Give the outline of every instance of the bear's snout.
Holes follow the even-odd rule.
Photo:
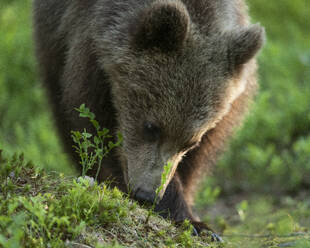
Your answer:
[[[146,204],[144,203],[153,203],[155,201],[156,197],[156,196],[155,192],[151,192],[147,191],[144,190],[139,188],[134,195],[134,197],[138,202]]]

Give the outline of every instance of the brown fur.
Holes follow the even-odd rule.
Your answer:
[[[111,130],[115,134],[118,130],[124,135],[124,142],[121,148],[112,152],[103,162],[99,181],[113,179],[116,186],[126,192],[128,184],[139,198],[152,199],[152,195],[159,183],[163,165],[169,160],[173,166],[166,189],[161,192],[162,199],[155,209],[163,215],[179,222],[187,218],[194,222],[196,218],[192,214],[190,206],[196,186],[205,171],[211,166],[235,127],[239,125],[248,103],[256,89],[256,64],[253,58],[263,44],[264,32],[259,25],[250,25],[245,4],[242,0],[93,0],[86,1],[34,0],[34,20],[36,51],[43,80],[49,95],[58,128],[61,134],[66,148],[78,165],[78,160],[71,147],[70,130],[81,130],[85,127],[92,131],[91,126],[79,117],[74,109],[84,103],[94,112],[101,125]]]

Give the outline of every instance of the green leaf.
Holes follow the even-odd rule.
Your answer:
[[[76,139],[76,140],[80,140],[82,137],[81,133],[78,131],[71,131],[72,135],[72,137]]]
[[[113,142],[109,141],[108,143],[108,147],[111,149],[115,147],[116,146]]]
[[[109,130],[105,128],[103,128],[102,131],[98,131],[98,136],[101,137],[105,137],[109,132]]]
[[[97,145],[99,145],[101,141],[96,135],[94,138],[94,143]]]
[[[81,104],[79,108],[81,110],[79,111],[84,111],[85,109],[85,104],[83,104],[85,103]]]
[[[122,143],[123,139],[123,137],[121,133],[119,131],[117,134],[118,141],[117,139],[117,145],[120,145]]]
[[[91,122],[96,129],[97,131],[100,127],[100,126],[98,122],[99,121],[97,121],[93,119],[92,118]]]
[[[92,136],[93,135],[84,131],[82,134],[83,137],[87,139],[91,138]]]

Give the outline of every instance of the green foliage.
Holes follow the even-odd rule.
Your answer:
[[[207,183],[206,181],[202,187],[201,188],[203,189],[198,192],[196,201],[197,207],[202,208],[207,207],[205,206],[210,205],[214,204],[214,203],[220,194],[221,192],[221,190],[219,186],[215,186],[213,187],[211,186],[209,180]]]
[[[68,166],[67,158],[63,152],[57,135],[56,135],[47,101],[37,76],[32,38],[31,19],[31,0],[14,0],[7,1],[1,0],[0,9],[0,30],[2,31],[0,37],[0,148],[5,148],[6,152],[12,155],[16,152],[24,152],[27,159],[33,161],[41,166],[50,170],[60,170],[66,173],[71,174],[75,173],[72,167]]]
[[[91,182],[87,177],[76,179],[68,178],[62,175],[55,174],[46,174],[43,170],[36,168],[30,163],[25,163],[23,156],[15,156],[9,159],[4,158],[0,151],[0,247],[9,248],[29,247],[33,248],[54,247],[79,247],[83,245],[88,245],[92,247],[143,247],[147,244],[151,247],[205,247],[209,239],[202,237],[194,237],[190,235],[192,226],[189,224],[177,230],[172,224],[165,221],[154,214],[148,223],[144,223],[147,216],[147,211],[140,208],[125,195],[116,188],[110,189],[104,184],[99,185],[95,182]]]
[[[193,241],[192,237],[193,227],[189,221],[187,220],[185,220],[181,228],[185,229],[184,230],[183,233],[181,233],[178,237],[178,241],[184,243],[186,247],[192,247],[193,245]]]
[[[64,242],[68,239],[75,239],[85,230],[86,226],[93,225],[99,225],[103,226],[109,224],[119,222],[126,218],[128,214],[133,207],[118,189],[108,190],[106,185],[90,185],[88,180],[80,178],[79,182],[76,180],[65,182],[60,182],[54,185],[55,179],[49,177],[42,171],[34,169],[33,165],[23,163],[23,156],[15,157],[9,161],[1,157],[1,164],[6,166],[1,166],[0,174],[2,183],[0,193],[0,243],[4,248],[11,247],[64,247]],[[51,183],[54,192],[45,192],[44,187]],[[28,188],[28,193],[23,189]],[[33,181],[29,180],[35,178]]]
[[[77,145],[73,146],[78,154],[81,160],[80,162],[82,167],[82,176],[84,177],[88,170],[92,169],[97,164],[97,170],[95,180],[97,180],[101,167],[101,163],[103,158],[114,148],[120,145],[122,141],[122,137],[120,133],[117,134],[118,140],[114,143],[110,140],[107,144],[106,140],[113,138],[109,134],[109,130],[105,128],[101,128],[99,124],[95,119],[95,114],[90,111],[83,103],[79,108],[75,109],[80,113],[79,117],[88,118],[91,123],[96,131],[96,135],[94,136],[86,131],[85,128],[83,132],[75,131],[71,131],[71,136],[73,140]]]

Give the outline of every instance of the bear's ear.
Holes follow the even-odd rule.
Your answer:
[[[190,19],[187,9],[181,1],[157,0],[148,9],[143,11],[138,18],[136,23],[136,27],[134,27],[133,38],[132,42],[135,47],[141,49],[151,49],[155,48],[159,49],[163,52],[175,51],[181,48],[184,44],[189,33]]]
[[[258,24],[256,24],[242,29],[236,30],[228,34],[228,56],[231,70],[237,70],[242,65],[246,63],[255,56],[260,49],[263,45],[265,40],[265,29]]]

